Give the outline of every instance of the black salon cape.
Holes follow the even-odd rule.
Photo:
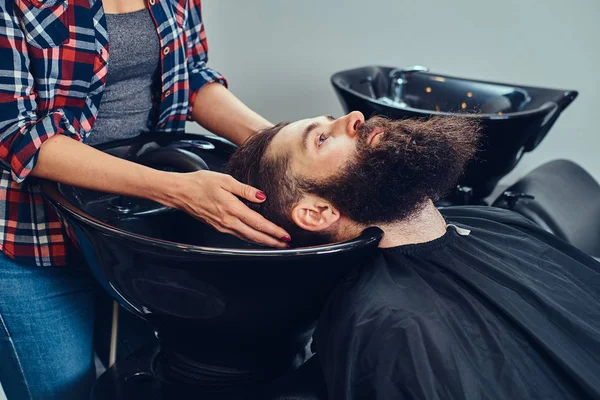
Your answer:
[[[544,399],[600,399],[600,263],[512,212],[488,207],[456,207],[442,210],[447,222],[472,231],[468,236],[462,236],[451,226],[444,236],[429,243],[381,249],[374,263],[357,267],[336,289],[322,313],[315,335],[315,345],[331,400],[358,399]]]

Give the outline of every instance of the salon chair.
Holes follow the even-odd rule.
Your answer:
[[[511,209],[519,213],[555,235],[570,243],[584,252],[596,258],[600,258],[600,184],[580,166],[568,160],[555,160],[542,165],[531,172],[511,186],[494,202],[492,206]]]
[[[149,201],[96,192],[47,181],[39,181],[42,193],[64,222],[68,233],[98,282],[122,308],[145,319],[156,333],[160,345],[143,348],[108,369],[97,381],[91,398],[95,400],[190,399],[222,400],[226,399],[325,400],[326,392],[315,356],[303,365],[308,353],[307,348],[320,312],[330,293],[346,271],[375,254],[382,232],[379,228],[368,228],[357,238],[344,242],[312,247],[280,250],[260,247],[219,232],[186,214]],[[221,171],[236,146],[218,137],[199,135],[147,135],[96,147],[118,157],[160,169],[184,172],[203,170]]]

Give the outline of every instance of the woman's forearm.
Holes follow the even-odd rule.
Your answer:
[[[33,176],[88,189],[130,196],[147,198],[188,213],[194,217],[207,223],[219,231],[229,233],[245,239],[271,246],[284,248],[290,240],[289,234],[243,204],[240,198],[253,202],[260,202],[265,200],[258,190],[238,182],[231,176],[211,171],[200,171],[188,173],[167,172],[153,169],[109,155],[63,135],[56,135],[42,144],[38,156],[37,164],[31,172]]]
[[[208,130],[237,144],[241,144],[250,136],[260,129],[271,127],[273,124],[268,121],[252,110],[248,107],[227,89],[218,83],[210,83],[201,88],[195,100],[192,110],[192,119]]]
[[[170,175],[165,172],[153,169],[109,155],[63,135],[56,135],[45,142],[40,149],[37,163],[31,174],[33,176],[88,189],[130,196],[143,197],[159,201],[165,196],[164,191],[165,184],[170,180]]]

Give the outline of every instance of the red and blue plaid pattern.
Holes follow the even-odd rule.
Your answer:
[[[44,266],[57,266],[66,264],[67,239],[63,225],[52,209],[43,201],[37,185],[29,183],[26,178],[35,166],[40,146],[53,135],[62,134],[84,142],[95,121],[105,84],[109,54],[109,40],[101,0],[7,0],[0,3],[0,160],[5,168],[0,175],[0,247],[3,252],[20,263]],[[207,42],[201,18],[201,0],[148,0],[148,6],[156,25],[161,45],[162,91],[158,120],[153,130],[165,132],[181,132],[190,116],[193,103],[198,90],[209,82],[227,83],[221,75],[207,67]]]

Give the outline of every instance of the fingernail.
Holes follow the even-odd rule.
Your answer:
[[[281,238],[283,241],[290,243],[288,242],[291,242],[291,238],[288,236],[285,236]]]
[[[264,192],[258,191],[256,194],[256,198],[260,200],[265,200],[267,196],[266,195]]]

